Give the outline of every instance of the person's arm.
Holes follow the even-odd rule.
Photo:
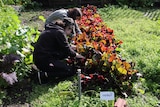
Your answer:
[[[58,44],[61,49],[62,47],[63,52],[69,56],[74,57],[76,56],[76,52],[72,49],[71,48],[69,45],[68,41],[66,37],[66,34],[63,32],[65,31],[59,30],[57,38]]]
[[[82,33],[76,21],[74,21],[75,23],[75,30],[76,34],[82,34]]]
[[[62,48],[64,53],[68,55],[69,56],[79,58],[85,59],[85,57],[74,51],[70,46],[66,37],[66,35],[63,31],[59,31],[59,33],[57,37],[58,44],[60,45],[60,48]]]

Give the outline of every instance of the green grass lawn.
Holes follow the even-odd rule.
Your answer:
[[[160,24],[158,24],[158,21],[152,20],[151,20],[149,16],[146,16],[146,12],[151,11],[154,13],[158,13],[158,18],[160,19],[160,9],[158,10],[154,9],[142,11],[142,9],[139,10],[129,9],[125,7],[123,8],[118,8],[114,6],[110,6],[106,8],[99,9],[99,12],[106,23],[108,27],[114,29],[115,34],[117,38],[122,40],[123,41],[122,48],[123,49],[121,52],[122,56],[128,60],[133,60],[136,64],[136,69],[137,69],[143,74],[146,81],[145,83],[147,87],[146,90],[149,91],[153,92],[155,94],[159,97],[160,89],[160,82],[159,84],[160,78]],[[154,17],[154,15],[150,16]]]
[[[130,106],[133,107],[141,107],[142,105],[145,107],[154,107],[155,105],[150,103],[153,103],[159,100],[154,96],[156,96],[160,99],[160,94],[159,96],[160,90],[160,39],[160,25],[157,20],[160,19],[160,9],[139,9],[137,10],[129,8],[123,7],[109,6],[106,8],[99,9],[99,12],[107,26],[113,29],[115,34],[117,38],[123,41],[121,53],[122,56],[128,60],[134,61],[136,64],[136,68],[139,72],[143,74],[143,76],[145,79],[142,86],[146,93],[145,95],[140,96],[127,99]]]
[[[137,97],[136,95],[130,96],[126,99],[128,103],[129,107],[158,107],[157,104],[160,100],[160,42],[160,25],[157,20],[160,19],[160,9],[137,9],[137,10],[125,7],[107,6],[109,7],[100,8],[99,13],[102,17],[107,26],[113,29],[117,39],[119,39],[123,41],[121,52],[122,57],[130,61],[134,61],[136,64],[136,68],[139,72],[143,74],[144,79],[139,80],[137,83],[134,83],[135,87],[141,89],[140,93],[137,92]],[[76,79],[71,79],[71,80],[62,81],[58,83],[42,85],[35,85],[33,91],[27,101],[34,107],[108,107],[113,107],[113,102],[100,101],[99,93],[92,90],[88,90],[93,95],[88,97],[87,92],[82,93],[82,97],[80,103],[78,99],[77,87],[71,84],[73,80],[76,82]],[[26,21],[27,20],[35,18],[39,15],[45,15],[44,12],[38,13],[34,12],[30,17],[30,12],[21,13],[20,19],[24,21],[24,16]],[[30,26],[38,27],[38,28],[43,26],[38,24],[32,24],[32,19],[29,23]]]

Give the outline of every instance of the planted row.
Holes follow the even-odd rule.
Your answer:
[[[120,46],[123,42],[122,41],[115,38],[114,31],[105,25],[105,24],[98,13],[97,14],[97,10],[95,6],[88,6],[86,7],[82,7],[82,10],[83,14],[82,18],[78,23],[83,33],[83,34],[77,36],[73,38],[75,45],[77,45],[77,51],[86,57],[86,61],[82,61],[80,65],[83,65],[83,73],[82,78],[84,79],[83,82],[84,89],[87,88],[91,88],[93,89],[99,86],[103,89],[107,89],[111,88],[118,89],[118,91],[128,91],[132,89],[132,76],[138,71],[134,69],[134,63],[130,62],[128,62],[119,55],[121,49]]]

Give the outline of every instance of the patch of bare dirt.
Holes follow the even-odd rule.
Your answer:
[[[44,22],[38,18],[40,17],[38,16],[44,16],[45,20],[55,9],[40,9],[38,10],[30,10],[22,12],[19,12],[19,18],[21,21],[21,25],[30,26],[38,29],[39,30],[44,30]]]

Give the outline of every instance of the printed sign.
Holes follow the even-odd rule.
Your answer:
[[[114,92],[110,91],[103,91],[101,92],[100,93],[100,99],[103,100],[114,100],[115,99],[115,95]]]

